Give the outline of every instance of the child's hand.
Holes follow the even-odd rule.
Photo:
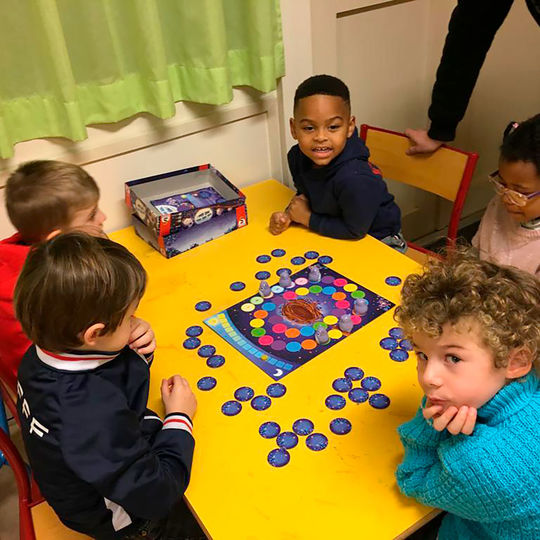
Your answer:
[[[156,342],[154,333],[148,322],[145,321],[136,317],[133,317],[129,342],[129,347],[141,354],[149,354],[155,351],[156,347]]]
[[[197,407],[197,401],[189,385],[188,381],[179,375],[174,375],[168,379],[162,379],[161,392],[166,414],[175,413],[183,413],[189,416],[192,420]]]
[[[426,130],[405,129],[405,133],[412,144],[406,151],[406,155],[425,154],[430,154],[436,151],[444,142],[429,138]]]
[[[311,216],[311,211],[308,200],[306,196],[302,194],[294,197],[288,207],[288,213],[291,220],[297,223],[304,225],[305,227],[309,227],[309,223]]]
[[[443,411],[442,405],[432,405],[428,399],[426,405],[423,411],[423,415],[426,420],[431,422],[434,429],[438,431],[442,431],[446,428],[451,434],[456,435],[460,433],[471,435],[476,424],[477,412],[476,408],[464,405],[459,408],[452,406]]]
[[[287,212],[274,212],[270,218],[269,229],[272,234],[276,235],[280,234],[286,230],[291,224],[291,220]]]

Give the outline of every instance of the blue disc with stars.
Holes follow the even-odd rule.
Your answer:
[[[206,358],[211,356],[215,354],[216,350],[216,348],[212,345],[203,345],[198,351],[198,355]]]
[[[318,258],[318,262],[322,264],[330,264],[333,260],[334,259],[330,256],[324,255]]]
[[[217,368],[222,366],[225,362],[225,358],[221,355],[212,355],[207,359],[206,363],[208,367],[213,368]]]
[[[349,391],[348,396],[351,401],[357,403],[362,403],[368,400],[369,396],[368,392],[365,390],[361,388],[354,388]]]
[[[272,258],[268,255],[265,254],[257,256],[256,261],[260,263],[268,263],[271,259]]]
[[[345,377],[341,378],[339,378],[333,381],[332,385],[333,389],[337,391],[338,392],[348,392],[352,387],[352,383],[350,379]]]
[[[342,435],[346,434],[350,432],[352,428],[352,424],[348,419],[344,418],[335,418],[330,423],[330,430],[334,433],[338,435]]]
[[[276,398],[282,397],[286,392],[286,388],[283,384],[279,383],[273,383],[268,386],[266,390],[267,394],[271,397]]]
[[[371,391],[375,391],[377,390],[381,387],[381,383],[379,379],[375,377],[370,376],[365,378],[361,381],[361,386],[366,390]]]
[[[408,359],[409,355],[407,351],[402,349],[395,349],[391,351],[390,351],[389,355],[391,359],[397,362],[402,362]]]
[[[211,307],[211,303],[208,301],[201,301],[197,303],[196,302],[195,309],[198,311],[206,311],[210,309]]]
[[[245,289],[246,285],[245,283],[240,281],[237,281],[230,284],[230,289],[234,291],[240,291],[244,289]]]
[[[203,332],[203,328],[200,326],[194,325],[196,326],[190,326],[186,331],[186,335],[190,337],[196,337],[200,336]]]
[[[396,286],[400,285],[402,281],[401,278],[400,278],[396,276],[390,276],[385,279],[385,283],[391,286]]]
[[[389,330],[389,335],[393,338],[397,339],[401,339],[404,337],[404,333],[403,329],[398,327],[394,327]]]
[[[281,267],[283,268],[279,268],[276,272],[276,274],[279,278],[280,277],[281,272],[286,271],[290,276],[292,272],[291,269],[285,267]]]
[[[350,379],[352,381],[360,380],[362,379],[364,375],[364,371],[360,368],[356,367],[350,367],[345,370],[344,374],[346,378]]]
[[[201,342],[197,337],[191,337],[186,339],[183,343],[183,347],[187,349],[195,349],[200,346]]]
[[[258,271],[255,275],[256,279],[261,280],[266,280],[270,278],[271,274],[270,272],[266,271]]]
[[[316,251],[307,251],[304,255],[305,258],[310,260],[315,259],[319,257],[319,253]]]
[[[258,410],[265,410],[269,408],[271,404],[271,399],[267,396],[263,395],[259,395],[259,396],[254,397],[251,402],[251,405],[253,409]]]
[[[279,447],[283,448],[288,449],[294,448],[298,443],[298,436],[293,432],[283,432],[278,435],[276,441]]]
[[[346,406],[346,400],[342,396],[334,394],[335,395],[331,395],[326,398],[325,403],[326,407],[332,410],[339,410]]]
[[[294,265],[301,265],[305,263],[305,258],[300,256],[296,256],[291,259],[291,263]]]
[[[212,389],[216,386],[217,382],[217,381],[214,377],[206,376],[207,377],[203,377],[197,382],[197,386],[200,390],[207,391]]]
[[[290,455],[288,451],[282,448],[278,448],[271,451],[268,455],[268,463],[274,467],[280,467],[284,466],[288,464],[290,460]]]
[[[237,415],[242,409],[242,404],[237,401],[233,400],[231,400],[226,402],[222,405],[221,410],[224,415],[231,416]]]
[[[403,339],[399,342],[399,346],[403,349],[407,351],[411,351],[413,350],[413,346],[411,341],[407,339]]]
[[[313,433],[306,438],[306,446],[310,449],[314,451],[320,451],[326,448],[328,444],[328,439],[324,434],[318,433]]]
[[[264,438],[270,439],[276,437],[280,432],[280,425],[275,422],[270,421],[262,424],[259,429],[259,434]]]
[[[296,420],[293,424],[293,431],[298,435],[302,436],[306,436],[313,432],[314,426],[313,421],[304,418]]]
[[[373,407],[377,409],[383,409],[388,407],[390,403],[390,398],[384,394],[380,393],[376,393],[371,395],[369,399],[369,404]]]
[[[381,340],[380,343],[381,348],[385,349],[386,350],[390,350],[394,349],[398,347],[398,343],[396,339],[391,337],[386,337]]]
[[[271,255],[275,257],[281,257],[285,255],[286,253],[287,252],[283,249],[278,248],[271,251]]]
[[[252,399],[255,393],[253,389],[247,386],[245,386],[238,388],[234,393],[234,397],[239,401],[243,402],[248,401]]]

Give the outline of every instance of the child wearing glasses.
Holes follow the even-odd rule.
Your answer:
[[[512,123],[507,130],[508,134],[504,138],[500,153],[499,170],[488,176],[497,194],[490,202],[482,219],[477,233],[471,242],[479,250],[480,258],[495,263],[514,266],[540,277],[540,113],[521,124]]]

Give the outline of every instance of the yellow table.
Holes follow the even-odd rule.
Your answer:
[[[400,288],[385,285],[385,276],[396,275],[402,278],[419,268],[414,262],[370,237],[357,241],[342,241],[322,237],[300,227],[293,227],[277,238],[268,232],[267,225],[271,212],[285,207],[293,192],[273,179],[245,188],[250,225],[168,260],[139,239],[129,227],[110,236],[130,249],[140,260],[149,273],[149,284],[137,314],[151,323],[157,336],[158,348],[153,366],[149,407],[162,413],[159,389],[161,379],[178,372],[189,380],[198,399],[198,410],[194,420],[196,445],[191,480],[186,497],[209,536],[214,539],[307,539],[362,538],[391,539],[412,531],[434,511],[400,495],[393,475],[403,453],[395,428],[414,415],[421,397],[413,357],[402,363],[393,362],[378,343],[395,324],[392,309],[281,380],[288,392],[264,411],[256,411],[245,402],[241,413],[230,418],[221,413],[221,407],[241,385],[251,386],[260,395],[273,380],[205,325],[202,320],[259,291],[255,272],[264,269],[274,273],[279,267],[290,266],[290,257],[314,250],[333,257],[331,268],[397,304]],[[352,365],[382,380],[382,391],[392,399],[388,409],[376,410],[367,403],[355,404],[349,401],[341,411],[332,411],[325,407],[325,398],[334,392],[331,382]],[[267,461],[268,452],[277,447],[275,439],[263,439],[257,430],[264,421],[276,421],[282,429],[290,431],[295,420],[309,417],[315,424],[315,431],[324,433],[330,441],[326,450],[316,452],[306,448],[304,436],[290,452],[291,461],[281,469],[270,466]],[[210,369],[196,351],[183,349],[186,328],[192,325],[203,325],[202,344],[213,344],[227,360],[221,368]],[[331,419],[344,416],[352,422],[352,431],[346,435],[335,435],[328,429]],[[255,257],[279,247],[288,253],[264,265],[256,262]],[[197,381],[208,374],[219,381],[214,389],[203,393],[196,388]],[[195,302],[209,299],[213,308],[203,313],[194,310]],[[245,281],[247,289],[235,293],[228,288],[233,281]]]

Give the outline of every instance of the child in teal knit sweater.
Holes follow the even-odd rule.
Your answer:
[[[438,533],[439,540],[498,539],[540,540],[540,338],[540,282],[530,275],[511,267],[500,267],[462,252],[450,256],[446,261],[435,261],[429,264],[424,274],[408,276],[402,288],[402,304],[396,311],[396,318],[412,341],[417,357],[418,380],[425,394],[416,416],[398,429],[406,454],[395,475],[402,492],[424,504],[447,510]]]

